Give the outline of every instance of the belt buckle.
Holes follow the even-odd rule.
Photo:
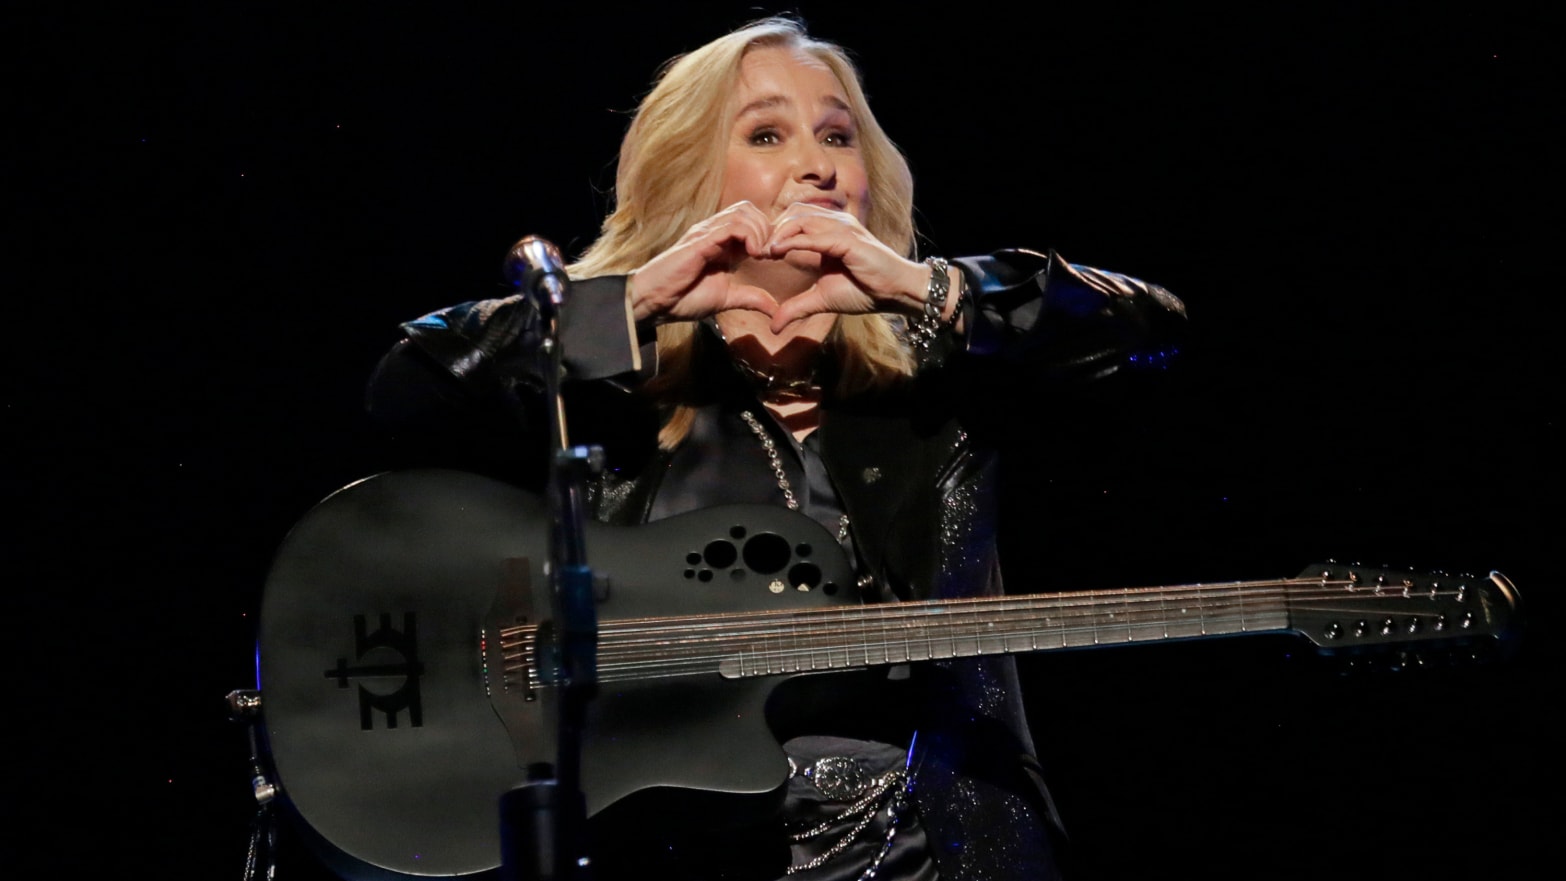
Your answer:
[[[805,777],[827,798],[837,801],[851,801],[864,794],[874,782],[874,778],[860,761],[851,757],[837,756],[821,757],[802,767],[790,756],[789,762],[794,775]]]

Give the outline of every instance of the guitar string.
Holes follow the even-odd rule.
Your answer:
[[[635,659],[620,665],[606,664],[598,673],[602,682],[613,682],[691,675],[709,676],[720,670],[724,662],[737,658],[744,662],[729,677],[740,678],[801,672],[820,672],[851,669],[906,662],[989,654],[1002,654],[1116,644],[1136,640],[1068,639],[1058,641],[1047,637],[1059,635],[1057,630],[1035,639],[1022,632],[986,652],[981,645],[969,652],[955,646],[958,642],[943,641],[929,648],[920,641],[867,642],[853,650],[836,647],[765,653],[746,652],[743,645],[733,645],[708,656],[684,654],[655,660]],[[1091,629],[1078,632],[1092,634]]]
[[[672,657],[678,660],[690,658],[692,650],[705,644],[726,648],[724,655],[732,655],[734,649],[761,639],[790,635],[795,637],[795,647],[783,650],[787,653],[814,652],[841,647],[843,636],[858,636],[860,645],[879,629],[884,640],[886,626],[909,612],[899,612],[874,616],[859,624],[838,625],[826,631],[826,637],[812,637],[807,633],[801,642],[796,627],[810,623],[797,614],[779,616],[769,613],[746,615],[750,629],[734,629],[741,616],[721,617],[706,624],[706,628],[718,630],[715,636],[691,635],[692,623],[676,619],[672,624],[666,619],[653,626],[624,628],[607,627],[620,630],[606,654],[635,658],[644,653],[638,644],[655,645],[657,650],[648,657]],[[1145,611],[1121,606],[1124,620],[1116,622],[1099,606],[1089,614],[1062,614],[1059,609],[1048,609],[1056,615],[1038,615],[1034,604],[1008,603],[1013,607],[968,623],[974,633],[956,633],[943,638],[948,641],[984,637],[983,630],[993,630],[991,621],[1016,626],[1018,617],[1024,625],[1037,621],[1044,621],[1044,627],[1035,632],[1071,633],[1115,630],[1168,624],[1179,630],[1182,623],[1189,627],[1192,621],[1209,625],[1232,622],[1244,622],[1247,617],[1257,619],[1286,608],[1267,606],[1259,596],[1250,596],[1242,604],[1228,601],[1230,608],[1211,604],[1198,616],[1147,618]],[[907,630],[894,635],[886,644],[909,641]],[[1255,630],[1281,629],[1286,622],[1278,621]],[[1014,630],[1009,633],[987,634],[993,637],[1025,635]],[[1295,593],[1296,606],[1310,599]],[[1335,600],[1341,597],[1334,592],[1322,596]],[[918,636],[921,641],[932,641],[926,636]],[[648,634],[640,639],[630,634]],[[1056,625],[1050,621],[1052,616],[1060,622]],[[954,625],[948,625],[943,630],[950,631]]]
[[[947,637],[937,640],[921,637],[885,638],[884,634],[876,638],[859,640],[857,645],[810,643],[785,649],[759,650],[740,641],[730,640],[705,648],[711,653],[704,657],[689,648],[671,655],[666,650],[651,654],[632,651],[618,654],[622,663],[607,662],[605,675],[614,675],[616,666],[629,676],[639,671],[682,670],[710,673],[714,664],[738,658],[740,669],[736,673],[755,675],[813,669],[827,669],[961,655],[968,639]],[[1094,637],[1076,641],[1078,645],[1121,641],[1102,639],[1102,630],[1090,627],[1033,631],[1017,631],[990,639],[995,652],[1039,650],[1054,647],[1071,647],[1073,634]],[[983,653],[981,641],[973,644],[975,653]],[[1170,634],[1175,636],[1200,635],[1194,630],[1187,634]],[[1254,632],[1278,629],[1257,627]],[[1237,632],[1239,627],[1230,627],[1228,632]]]
[[[818,619],[843,618],[876,624],[902,619],[925,621],[938,612],[943,623],[963,614],[986,616],[975,620],[978,624],[1020,614],[1024,616],[1053,612],[1064,621],[1076,617],[1103,617],[1113,609],[1136,611],[1135,606],[1156,604],[1165,610],[1172,602],[1196,605],[1209,616],[1227,603],[1239,609],[1247,604],[1259,607],[1269,594],[1257,592],[1238,600],[1227,599],[1227,595],[1189,593],[1144,599],[1126,598],[1111,606],[1095,596],[1091,604],[1073,603],[1069,599],[1012,597],[935,601],[927,604],[889,605],[885,607],[725,613],[669,618],[624,619],[603,623],[601,630],[615,632],[617,645],[634,643],[642,633],[645,640],[661,643],[702,638],[699,634],[704,629],[748,637],[764,636],[781,628],[820,627]],[[1077,606],[1092,614],[1083,616],[1072,611]]]
[[[844,617],[877,621],[899,617],[925,619],[938,612],[945,618],[962,613],[964,605],[973,611],[1008,613],[1031,613],[1039,609],[1059,611],[1063,617],[1069,617],[1073,608],[1084,608],[1095,617],[1113,614],[1116,610],[1143,611],[1137,607],[1155,605],[1167,611],[1172,603],[1200,604],[1197,613],[1210,613],[1227,605],[1243,611],[1247,605],[1258,605],[1276,594],[1301,601],[1343,599],[1342,589],[1332,589],[1314,598],[1301,591],[1254,591],[1242,594],[1204,589],[1160,594],[1148,597],[1121,596],[1118,602],[1108,602],[1102,593],[1076,599],[1064,594],[1032,598],[1016,597],[951,600],[870,608],[864,607],[706,614],[668,618],[621,619],[604,623],[601,628],[627,634],[646,631],[662,641],[670,634],[688,634],[693,630],[725,628],[732,632],[735,627],[748,623],[753,625],[755,635],[761,635],[780,624],[806,622],[812,618]],[[1384,593],[1378,598],[1394,602],[1402,600],[1415,601],[1428,598],[1427,592],[1404,598],[1400,592]]]
[[[1115,623],[1104,623],[1104,615],[1100,612],[1092,615],[1054,615],[1063,623],[1050,625],[1036,631],[1013,631],[1008,634],[985,634],[979,632],[945,635],[937,640],[921,635],[912,638],[905,631],[886,639],[885,627],[889,617],[874,618],[867,624],[841,624],[825,637],[807,637],[801,642],[788,626],[778,630],[777,624],[798,624],[797,618],[780,618],[772,628],[755,631],[736,631],[722,628],[714,637],[690,637],[689,630],[677,623],[646,629],[657,636],[658,652],[649,654],[632,645],[621,647],[626,650],[607,653],[630,658],[633,665],[638,656],[653,657],[655,665],[666,665],[670,656],[675,663],[701,662],[722,657],[732,657],[739,649],[768,656],[808,656],[834,650],[841,654],[844,650],[843,637],[857,637],[858,645],[847,646],[847,651],[858,653],[866,646],[886,646],[913,642],[936,643],[953,643],[976,638],[1015,638],[1038,634],[1080,634],[1084,632],[1129,631],[1129,627],[1148,627],[1168,623],[1162,618],[1119,621]],[[1217,616],[1211,608],[1200,619],[1202,624],[1245,623],[1246,618],[1261,618],[1272,608],[1262,604],[1261,599],[1251,596],[1247,601],[1257,609],[1243,609]],[[781,638],[781,635],[795,635],[794,647],[783,649],[755,649],[756,640]],[[1049,621],[1049,615],[1040,616],[1029,610],[1017,621],[1026,625],[1030,620]],[[703,648],[703,644],[720,649],[712,656],[692,656],[692,650]],[[1258,626],[1253,629],[1258,632],[1284,628],[1285,621],[1278,621],[1275,626]],[[970,627],[987,627],[989,620],[971,621]],[[1072,623],[1071,618],[1091,621],[1086,625]],[[869,635],[879,635],[884,642],[868,640]],[[685,632],[670,640],[670,631],[680,631]],[[1244,632],[1235,626],[1230,632]],[[1339,598],[1334,591],[1330,598]],[[1178,624],[1177,620],[1167,622]]]
[[[1145,597],[1128,596],[1113,607],[1123,620],[1110,618],[1102,592],[1088,592],[1075,598],[1093,601],[1088,611],[1070,611],[1076,603],[1058,601],[1058,596],[1032,600],[1016,597],[942,601],[947,606],[965,605],[991,612],[981,619],[941,626],[948,634],[933,640],[906,626],[888,636],[887,626],[928,617],[928,610],[891,607],[866,619],[861,608],[853,610],[856,623],[835,625],[822,635],[800,634],[797,628],[815,618],[841,616],[845,610],[810,610],[806,612],[717,614],[688,619],[655,619],[604,623],[603,628],[611,641],[600,647],[600,673],[688,669],[692,672],[710,672],[715,662],[741,656],[741,664],[755,669],[755,659],[766,659],[765,669],[783,672],[817,668],[824,652],[826,669],[854,664],[852,657],[875,658],[876,651],[922,643],[954,644],[976,640],[1016,640],[1054,634],[1068,648],[1073,635],[1130,632],[1131,628],[1170,626],[1177,632],[1197,625],[1216,628],[1293,610],[1323,610],[1312,602],[1341,602],[1349,582],[1326,583],[1324,591],[1257,591],[1237,596],[1231,587],[1199,585]],[[1378,596],[1372,587],[1358,585],[1359,599],[1420,600],[1430,595],[1426,590],[1405,598],[1401,589],[1384,589]],[[1170,602],[1207,603],[1194,615],[1168,617]],[[756,649],[757,641],[790,639],[794,641],[788,648]],[[1248,583],[1254,585],[1324,585],[1319,579]],[[1149,604],[1159,603],[1160,617],[1147,618]],[[1286,630],[1287,620],[1255,631]],[[692,628],[718,631],[715,635],[692,635]],[[809,660],[809,666],[787,664],[788,659]],[[1006,632],[994,634],[995,624],[1007,624]],[[951,633],[968,623],[972,633]],[[1033,630],[1016,629],[1040,622],[1044,625]],[[950,657],[927,650],[925,657]],[[1454,590],[1442,593],[1457,597],[1460,592]],[[841,655],[842,666],[831,659]],[[1291,602],[1275,603],[1275,596]],[[1359,610],[1338,609],[1351,614]]]

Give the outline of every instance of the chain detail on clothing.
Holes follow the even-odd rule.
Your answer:
[[[858,881],[869,881],[874,878],[886,856],[890,852],[901,814],[905,808],[904,789],[907,779],[907,770],[899,769],[878,777],[867,793],[832,819],[790,835],[790,841],[801,842],[822,836],[840,821],[859,817],[858,822],[823,853],[803,863],[790,865],[786,871],[789,875],[819,867],[851,846],[884,806],[888,813],[888,825],[883,845],[872,862],[858,877]]]
[[[784,497],[786,506],[791,510],[798,511],[799,505],[785,472],[774,440],[751,410],[740,410],[740,415],[759,440],[768,457],[770,466]],[[839,519],[837,539],[841,542],[847,539],[849,526],[848,514],[842,514]]]

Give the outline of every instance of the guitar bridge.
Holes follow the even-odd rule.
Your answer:
[[[519,697],[526,701],[535,701],[538,681],[536,645],[537,628],[534,624],[531,560],[525,557],[502,559],[502,569],[493,602],[480,633],[480,661],[485,692],[488,697],[504,696]]]

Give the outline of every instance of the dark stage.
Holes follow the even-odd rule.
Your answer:
[[[1524,596],[1516,656],[1395,671],[1319,663],[1302,643],[1270,636],[1022,656],[1035,736],[1089,881],[1155,877],[1414,880],[1539,878],[1554,833],[1560,652],[1546,628],[1563,611],[1550,548],[1561,526],[1558,284],[1544,279],[1545,157],[1544,11],[1536,4],[1296,4],[1241,12],[1110,3],[1011,6],[986,2],[896,15],[822,2],[797,6],[816,34],[853,49],[882,124],[912,159],[924,252],[957,255],[1026,246],[1159,282],[1185,299],[1194,335],[1169,370],[1036,416],[1051,442],[1010,452],[1003,554],[1014,593],[1290,577],[1327,558],[1422,572],[1505,573]],[[770,8],[519,3],[486,13],[451,3],[57,5],[7,17],[24,58],[10,242],[21,347],[6,402],[12,454],[13,682],[21,685],[13,841],[38,876],[65,877],[137,867],[163,877],[241,878],[253,806],[244,730],[226,717],[225,694],[254,684],[253,645],[262,584],[283,535],[318,499],[387,463],[360,406],[365,379],[405,318],[502,290],[501,260],[515,239],[537,233],[574,256],[597,232],[626,118],[660,62]]]

